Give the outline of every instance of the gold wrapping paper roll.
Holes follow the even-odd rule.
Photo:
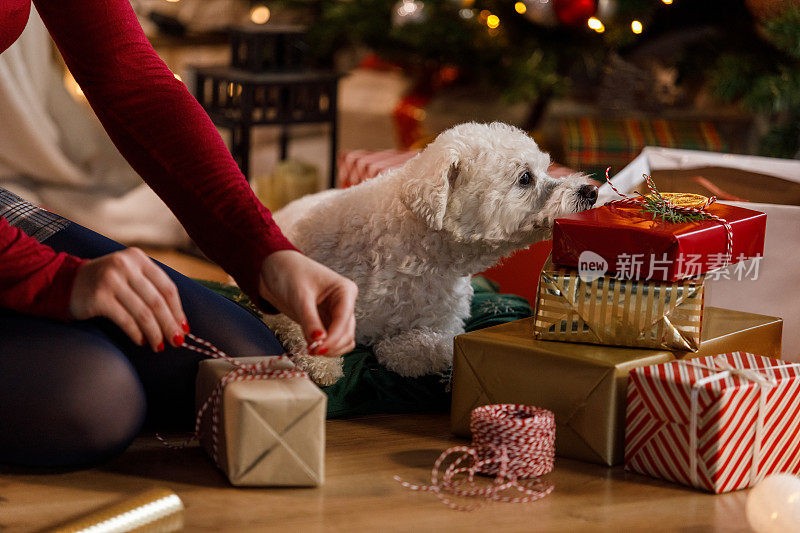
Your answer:
[[[602,276],[588,282],[581,279],[577,269],[557,267],[548,262],[541,274],[536,306],[534,334],[537,339],[546,340],[676,350],[696,352],[700,344],[704,295],[704,279],[672,282],[624,279]]]
[[[81,532],[102,533],[144,532],[151,533],[165,533],[182,530],[183,526],[184,514],[184,506],[177,494],[167,488],[154,488],[119,502],[107,506],[65,523],[45,530],[50,533],[77,533]]]

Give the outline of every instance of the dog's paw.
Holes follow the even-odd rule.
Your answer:
[[[306,371],[314,382],[321,386],[327,386],[332,385],[338,381],[344,375],[343,370],[343,357],[332,357],[314,356],[306,354],[300,354],[293,357],[294,362],[302,369]]]
[[[418,328],[379,340],[373,347],[377,360],[387,368],[405,377],[417,377],[446,370],[452,365],[453,353],[452,336],[445,335],[428,328]]]

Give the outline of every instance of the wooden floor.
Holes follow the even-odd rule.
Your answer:
[[[165,448],[150,435],[143,435],[123,455],[101,467],[82,471],[47,473],[0,469],[0,532],[37,531],[151,487],[167,487],[177,492],[186,505],[185,531],[285,531],[303,533],[330,531],[357,532],[390,531],[487,531],[491,533],[522,531],[748,531],[744,511],[746,491],[715,496],[601,466],[560,459],[549,478],[556,490],[542,501],[526,504],[493,503],[471,513],[448,510],[431,494],[408,491],[392,479],[396,474],[411,482],[428,482],[431,464],[443,449],[460,441],[450,436],[447,415],[392,415],[327,422],[326,485],[318,489],[238,489],[231,487],[198,447],[177,451]],[[224,281],[228,277],[213,265],[178,253],[150,250],[151,255],[190,276]]]
[[[206,260],[202,259],[183,253],[168,249],[157,249],[147,248],[143,250],[151,257],[180,272],[186,276],[224,283],[229,282],[230,278],[220,267]]]
[[[437,455],[449,445],[462,442],[449,436],[447,415],[388,415],[327,422],[326,486],[318,489],[239,489],[231,487],[198,447],[182,450],[167,449],[150,436],[141,436],[130,449],[107,465],[89,470],[52,474],[3,471],[0,477],[0,530],[4,532],[34,531],[151,487],[167,487],[177,492],[186,505],[185,520],[186,531],[288,531],[292,532],[453,531],[511,532],[516,531],[748,531],[744,513],[746,491],[714,496],[613,469],[559,459],[554,472],[547,477],[556,487],[552,494],[540,501],[526,504],[493,503],[472,512],[452,511],[440,503],[433,494],[408,491],[392,479],[395,474],[411,481],[424,482]]]

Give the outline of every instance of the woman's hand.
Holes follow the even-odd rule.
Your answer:
[[[273,252],[265,260],[261,269],[259,289],[261,296],[290,318],[301,325],[312,355],[339,356],[352,350],[355,346],[355,324],[354,309],[358,291],[355,283],[298,252],[290,250]]]
[[[139,346],[147,342],[156,353],[164,350],[164,339],[168,339],[173,346],[181,346],[184,341],[183,334],[190,330],[174,282],[139,248],[129,248],[89,261],[80,267],[75,278],[70,301],[70,312],[73,318],[80,320],[103,316],[110,319],[116,324]]]

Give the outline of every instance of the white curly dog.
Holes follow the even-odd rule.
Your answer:
[[[442,133],[425,150],[402,166],[348,189],[326,191],[301,198],[275,213],[275,219],[289,239],[304,253],[354,281],[360,290],[355,309],[357,343],[372,347],[379,362],[403,376],[418,376],[447,369],[452,362],[454,336],[463,332],[463,323],[469,314],[472,291],[469,277],[490,267],[514,251],[550,237],[554,218],[592,207],[598,192],[580,174],[557,180],[547,175],[550,159],[523,130],[501,123],[464,123]],[[298,354],[297,361],[320,385],[332,384],[342,376],[342,359],[307,355],[301,327],[282,314],[265,319],[290,351]]]

